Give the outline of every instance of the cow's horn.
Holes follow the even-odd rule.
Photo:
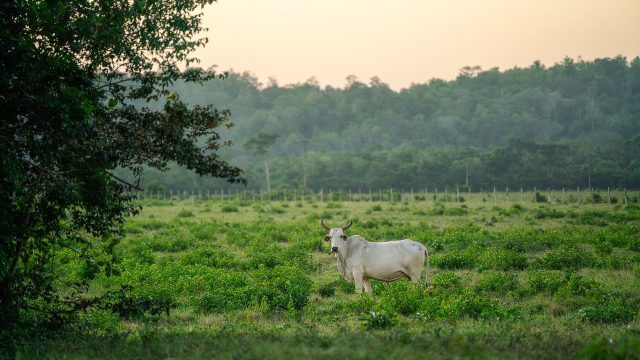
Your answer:
[[[322,226],[325,230],[330,231],[331,229],[327,226],[325,225],[323,219],[321,219],[321,224]]]
[[[350,220],[349,219],[349,223],[346,225],[342,227],[343,232],[344,231],[348,230],[351,226],[352,225],[352,221]]]

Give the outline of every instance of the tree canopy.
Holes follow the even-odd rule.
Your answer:
[[[231,126],[229,110],[216,110],[212,105],[187,106],[169,87],[177,81],[199,83],[226,75],[193,67],[199,61],[190,54],[208,40],[198,36],[203,31],[201,7],[210,4],[211,0],[187,0],[176,2],[145,0],[126,1],[120,0],[21,0],[0,2],[0,118],[0,158],[2,175],[0,179],[0,237],[0,315],[2,326],[6,328],[21,318],[58,317],[98,303],[100,297],[87,296],[87,283],[97,272],[113,272],[113,248],[125,217],[138,211],[130,200],[144,166],[164,170],[171,161],[198,174],[224,178],[232,182],[244,182],[241,170],[220,158],[218,151],[226,145],[218,133],[218,128]],[[70,283],[59,283],[56,274],[67,265],[53,260],[62,253],[82,264],[84,277]],[[133,173],[133,180],[125,181],[112,171],[122,167]],[[146,105],[148,101],[156,101],[155,107]]]
[[[307,141],[309,186],[316,189],[414,187],[463,185],[469,174],[469,185],[477,189],[484,186],[537,187],[588,186],[591,172],[593,186],[639,187],[638,139],[640,132],[640,57],[629,61],[624,56],[587,61],[568,58],[548,68],[537,62],[524,68],[482,70],[476,67],[464,68],[456,79],[449,81],[433,79],[395,92],[377,77],[366,83],[351,75],[343,88],[321,87],[312,79],[304,83],[279,87],[273,80],[265,86],[249,73],[232,73],[226,81],[213,81],[202,87],[178,83],[174,86],[190,103],[201,104],[212,102],[234,109],[235,127],[223,136],[242,144],[261,131],[279,134],[279,140],[271,149],[273,187],[303,187],[303,173],[300,140]],[[228,186],[218,181],[198,180],[176,168],[171,178],[162,178],[152,173],[145,180],[173,190],[212,189]],[[251,160],[244,148],[224,149],[224,157],[246,169],[250,187],[264,188],[260,163]]]

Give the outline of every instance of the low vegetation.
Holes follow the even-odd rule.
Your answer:
[[[97,274],[90,284],[95,292],[114,291],[111,305],[82,313],[56,332],[43,330],[14,345],[24,358],[180,358],[184,357],[259,358],[393,357],[556,358],[637,358],[640,354],[640,214],[635,206],[596,204],[586,206],[518,204],[504,207],[467,202],[465,206],[424,202],[385,203],[355,202],[308,203],[174,201],[146,203],[142,214],[127,221],[125,239],[117,246],[118,270],[109,276]],[[338,273],[333,256],[322,242],[323,231],[317,222],[321,217],[337,224],[353,218],[352,232],[371,240],[411,238],[426,244],[431,254],[431,268],[426,285],[400,281],[388,284],[372,281],[374,295],[359,295]],[[61,248],[55,265],[71,279],[86,276],[89,270],[67,257]],[[124,286],[127,293],[116,292]]]

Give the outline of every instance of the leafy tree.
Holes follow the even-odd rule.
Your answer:
[[[213,72],[190,67],[198,62],[190,54],[208,40],[197,36],[202,30],[200,8],[212,0],[186,0],[175,2],[148,0],[123,1],[119,0],[23,0],[0,2],[0,105],[2,109],[0,125],[0,203],[0,312],[1,326],[6,329],[29,315],[42,314],[59,317],[100,303],[101,297],[89,297],[86,293],[88,281],[99,273],[115,273],[113,251],[126,216],[139,210],[132,202],[133,190],[137,190],[143,166],[165,170],[170,160],[198,174],[224,178],[231,182],[244,182],[241,170],[222,160],[216,151],[227,144],[222,141],[217,128],[230,125],[230,112],[205,105],[190,107],[168,88],[176,81],[199,83],[221,76]],[[83,270],[78,278],[60,277],[70,263],[79,263]],[[128,169],[134,176],[134,181],[125,181],[112,171],[118,167]],[[59,254],[64,254],[64,262],[56,261]]]
[[[273,134],[262,132],[260,133],[246,142],[244,146],[247,150],[252,152],[256,156],[261,157],[263,161],[266,183],[268,193],[271,193],[270,173],[269,172],[268,155],[269,149],[275,142],[278,137],[278,134]]]

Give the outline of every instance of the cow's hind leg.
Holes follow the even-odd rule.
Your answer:
[[[421,269],[419,268],[418,267],[417,271],[408,271],[405,273],[410,281],[418,284],[421,276]]]
[[[367,278],[363,279],[363,284],[365,292],[369,293],[370,295],[372,292],[372,288],[369,279],[365,279]]]

